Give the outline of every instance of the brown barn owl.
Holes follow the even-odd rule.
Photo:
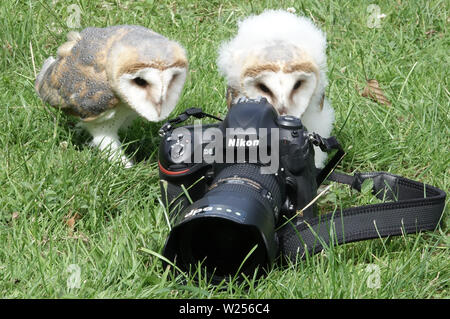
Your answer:
[[[329,137],[334,121],[334,111],[324,94],[327,83],[326,68],[326,35],[308,19],[282,10],[268,10],[257,16],[251,16],[239,23],[239,28],[236,36],[221,45],[217,62],[220,71],[226,78],[228,87],[227,98],[229,106],[243,96],[250,98],[265,97],[276,108],[279,113],[300,117],[308,131],[317,133],[324,137]],[[315,165],[322,168],[327,156],[315,146]]]
[[[124,155],[118,136],[118,130],[129,125],[138,115],[152,122],[164,120],[174,108],[178,100],[186,78],[188,64],[185,51],[177,42],[168,39],[144,27],[123,25],[104,28],[87,28],[80,32],[69,32],[68,41],[59,47],[56,60],[51,56],[44,63],[35,83],[36,91],[43,100],[64,111],[80,118],[81,124],[93,137],[92,144],[108,152],[110,160],[117,158],[128,168],[133,162]]]

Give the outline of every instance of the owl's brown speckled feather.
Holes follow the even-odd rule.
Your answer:
[[[128,127],[138,115],[149,121],[157,122],[167,118],[176,105],[185,82],[188,64],[185,51],[178,43],[141,26],[122,25],[103,28],[87,28],[80,32],[69,32],[68,41],[59,47],[57,59],[50,57],[44,63],[35,83],[35,88],[40,97],[49,104],[81,119],[80,125],[90,132],[93,138],[91,144],[98,147],[103,151],[108,151],[110,159],[119,158],[126,168],[132,166],[132,162],[122,151],[118,133],[119,129]]]
[[[147,67],[157,67],[161,69],[175,65],[182,66],[187,66],[187,61],[183,52],[175,43],[156,33],[143,27],[123,25],[104,28],[87,28],[79,33],[73,32],[69,33],[67,42],[60,46],[57,59],[49,58],[37,78],[35,85],[36,90],[42,99],[53,106],[58,107],[70,114],[78,116],[85,121],[94,119],[102,113],[118,105],[120,98],[112,85],[117,77],[124,73]]]

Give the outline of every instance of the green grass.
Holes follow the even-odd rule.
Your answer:
[[[99,152],[87,146],[88,135],[74,131],[74,120],[43,104],[34,92],[33,53],[37,71],[48,55],[54,55],[69,29],[65,23],[71,14],[66,1],[7,1],[0,3],[0,53],[0,291],[2,297],[13,298],[83,297],[90,298],[230,298],[449,298],[449,227],[444,225],[432,233],[368,241],[329,248],[303,262],[283,268],[274,266],[268,275],[258,280],[250,278],[241,283],[235,281],[214,287],[203,280],[197,285],[192,281],[163,268],[159,256],[169,231],[162,208],[159,204],[157,157],[159,123],[136,122],[122,137],[140,162],[128,171],[104,160]],[[449,70],[448,1],[378,1],[381,12],[386,14],[379,29],[367,28],[367,3],[356,1],[187,1],[71,1],[82,9],[81,27],[121,24],[140,24],[179,41],[189,53],[190,72],[175,114],[195,105],[215,114],[225,115],[225,81],[219,76],[215,63],[219,43],[235,34],[238,19],[268,8],[295,8],[297,13],[312,17],[328,35],[329,86],[326,94],[336,110],[335,133],[348,152],[340,168],[344,171],[388,171],[449,190]],[[370,203],[368,194],[358,195],[344,187],[337,187],[319,203],[323,210]],[[360,96],[355,87],[363,88],[366,78],[377,78],[392,106],[383,106]],[[71,264],[79,265],[81,279],[80,288],[68,289],[67,280],[74,274],[68,271]],[[372,263],[380,269],[380,287],[376,289],[367,287],[373,273],[368,268]],[[72,230],[67,226],[66,220],[75,214],[80,216]],[[448,199],[444,220],[448,226]]]

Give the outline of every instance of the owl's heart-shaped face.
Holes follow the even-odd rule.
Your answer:
[[[256,73],[247,71],[243,77],[241,84],[243,95],[252,98],[256,98],[260,96],[267,98],[269,102],[273,105],[280,115],[290,115],[301,116],[305,111],[309,105],[312,97],[316,90],[318,82],[318,79],[315,72],[296,71],[290,72],[267,70]]]
[[[165,69],[151,68],[144,68],[132,73],[126,73],[120,76],[118,88],[119,94],[132,109],[141,116],[150,121],[156,122],[165,119],[175,107],[186,79],[186,68],[182,67],[170,67]]]
[[[327,77],[326,34],[318,28],[310,18],[299,16],[284,10],[266,10],[258,15],[252,15],[239,22],[237,34],[232,38],[223,42],[219,49],[217,64],[220,72],[225,78],[227,82],[227,103],[229,107],[238,101],[240,97],[256,98],[265,97],[276,109],[280,115],[286,114],[299,117],[308,131],[315,132],[324,137],[328,137],[331,131],[334,120],[334,111],[325,96],[325,91],[328,81]],[[315,161],[317,167],[322,167],[327,155],[316,149]]]

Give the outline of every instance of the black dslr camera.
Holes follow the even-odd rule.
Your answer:
[[[217,124],[181,126],[176,128],[169,121],[162,129],[162,140],[159,151],[159,168],[162,198],[176,218],[165,245],[163,255],[184,271],[189,271],[190,265],[194,267],[200,263],[215,280],[241,273],[252,276],[255,269],[270,265],[279,252],[276,228],[295,214],[297,210],[302,209],[316,196],[317,186],[313,144],[320,136],[307,132],[298,118],[291,116],[280,116],[265,98],[257,100],[242,99],[231,107],[225,119]],[[303,218],[315,217],[315,204],[303,211]]]
[[[252,276],[258,268],[269,266],[279,254],[293,261],[318,252],[328,246],[376,238],[434,230],[440,223],[445,205],[445,192],[433,186],[385,172],[357,172],[352,175],[333,171],[345,154],[335,137],[323,138],[316,134],[307,132],[299,119],[291,116],[279,116],[265,98],[257,100],[243,99],[231,107],[225,119],[218,124],[182,126],[174,127],[191,116],[202,118],[206,116],[221,120],[198,109],[189,109],[163,125],[160,131],[162,138],[159,153],[159,167],[162,197],[175,220],[164,248],[165,264],[169,261],[183,271],[196,270],[197,264],[206,267],[206,277],[216,284],[224,279],[241,273]],[[350,208],[317,216],[314,203],[317,188],[325,179],[348,185],[359,192],[367,179],[373,183],[372,192],[382,203]],[[323,169],[317,170],[314,164],[314,145],[327,152],[337,150]]]

